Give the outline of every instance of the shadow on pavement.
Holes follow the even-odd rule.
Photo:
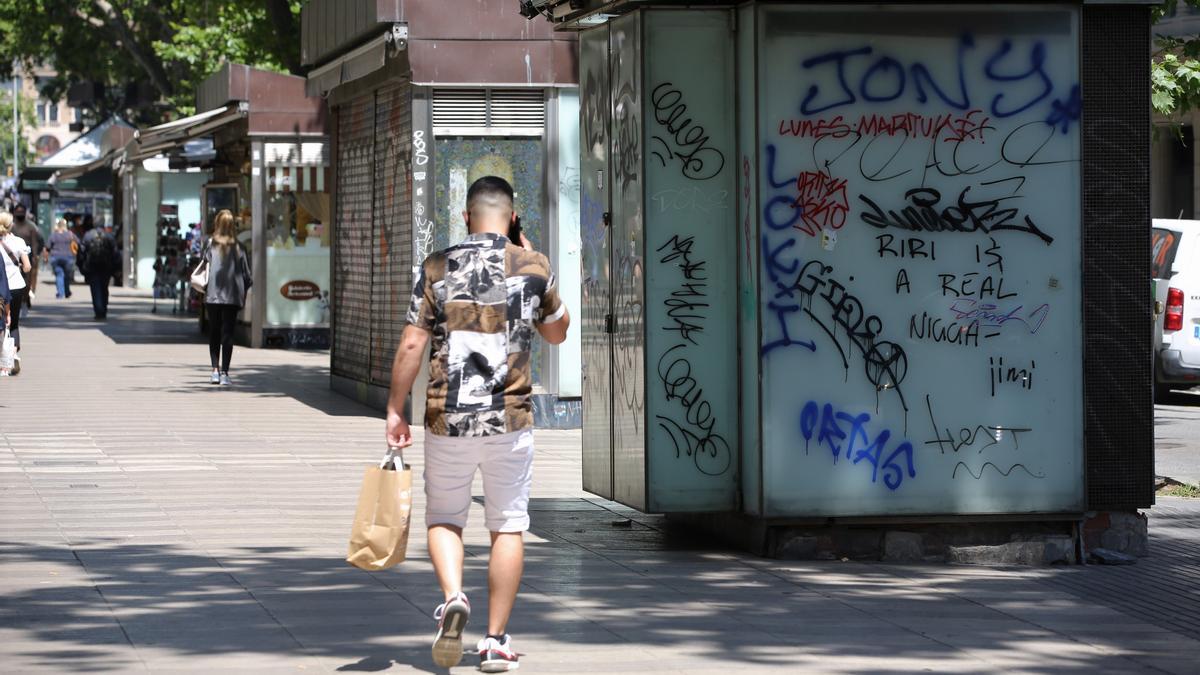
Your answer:
[[[291,398],[325,415],[336,416],[378,417],[381,413],[332,390],[329,383],[329,368],[325,365],[270,364],[256,363],[241,365],[238,358],[243,348],[235,347],[230,370],[232,385],[228,387],[214,386],[209,381],[211,370],[207,363],[208,359],[207,343],[197,346],[194,362],[191,367],[183,366],[187,374],[182,378],[177,376],[182,367],[176,363],[145,363],[123,366],[127,368],[143,368],[157,370],[175,369],[177,375],[172,382],[151,386],[124,386],[122,391],[151,392],[205,396],[217,396],[239,393],[265,398]]]
[[[23,324],[32,328],[49,328],[98,331],[118,345],[156,344],[195,345],[187,363],[160,361],[122,364],[123,368],[156,370],[164,373],[161,384],[123,387],[124,391],[217,395],[233,392],[250,393],[257,397],[292,398],[324,414],[336,416],[377,416],[378,412],[332,391],[329,383],[328,350],[295,350],[308,355],[324,355],[315,361],[309,358],[290,363],[263,364],[262,359],[244,360],[249,347],[235,345],[231,370],[234,383],[230,389],[210,385],[208,337],[200,332],[198,316],[191,314],[170,314],[170,301],[159,301],[159,313],[151,313],[152,302],[143,295],[114,294],[110,300],[108,318],[102,321],[94,320],[87,287],[83,286],[70,301],[46,308],[40,300]],[[54,302],[52,286],[47,304]]]
[[[714,549],[708,543],[660,529],[658,519],[614,527],[618,514],[586,500],[543,500],[531,506],[534,533],[546,541],[527,544],[526,574],[512,632],[540,672],[598,671],[579,659],[594,658],[604,649],[606,663],[652,661],[666,647],[679,655],[676,669],[784,667],[800,659],[867,658],[895,659],[898,671],[963,655],[972,650],[1009,654],[1029,670],[1096,671],[1135,665],[1128,657],[1162,658],[1160,634],[1141,647],[1136,638],[1120,639],[1122,656],[1100,649],[1045,650],[1048,640],[1072,645],[1079,634],[1111,635],[1104,625],[1080,628],[1077,607],[1043,603],[1049,589],[1038,578],[1081,595],[1119,594],[1123,586],[1145,584],[1134,574],[1114,575],[1111,568],[1013,570],[973,568],[969,573],[938,565],[890,566],[853,563],[803,563],[755,559]],[[433,673],[428,646],[435,626],[428,614],[441,598],[426,560],[413,559],[388,572],[370,574],[349,567],[338,557],[286,546],[231,547],[211,556],[173,544],[138,544],[96,539],[66,548],[0,542],[0,564],[13,569],[43,569],[51,562],[63,571],[51,585],[28,573],[22,588],[8,593],[0,607],[0,628],[25,630],[40,648],[13,652],[33,666],[75,671],[106,669],[104,644],[168,651],[182,662],[198,656],[289,658],[307,655],[338,671],[377,672],[398,664]],[[475,602],[468,649],[482,629],[486,612],[486,548],[467,546],[466,580]],[[1164,569],[1183,584],[1194,569]],[[1192,512],[1173,526],[1194,526],[1198,517]]]
[[[55,300],[51,292],[47,300],[44,293],[39,295],[32,312],[23,319],[23,326],[80,330],[98,330],[117,344],[146,344],[207,343],[206,338],[200,333],[198,316],[190,314],[171,314],[169,303],[165,305],[160,300],[158,313],[151,313],[152,303],[144,297],[120,294],[111,295],[106,320],[95,320],[87,287],[83,286],[69,301]]]

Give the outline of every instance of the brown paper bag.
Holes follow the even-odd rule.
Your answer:
[[[412,500],[412,470],[403,462],[402,455],[397,463],[390,451],[380,466],[369,467],[365,472],[349,543],[347,562],[356,567],[370,571],[387,569],[404,560],[406,555]]]

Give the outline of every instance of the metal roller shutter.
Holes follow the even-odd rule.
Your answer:
[[[1119,510],[1150,507],[1154,500],[1153,410],[1150,373],[1152,364],[1150,271],[1149,155],[1151,119],[1145,56],[1150,50],[1149,8],[1145,6],[1084,6],[1082,27],[1083,247],[1085,361],[1084,366],[1085,424],[1088,508],[1096,510]]]
[[[337,219],[334,229],[333,271],[334,275],[333,324],[331,358],[331,368],[334,374],[360,381],[366,381],[370,370],[370,321],[372,277],[373,207],[372,199],[375,144],[374,113],[374,96],[366,95],[339,107],[337,117],[337,162],[336,199]]]
[[[374,212],[373,283],[370,308],[371,348],[370,382],[385,387],[390,384],[392,360],[403,330],[412,287],[411,136],[411,87],[407,82],[377,89],[375,101]]]

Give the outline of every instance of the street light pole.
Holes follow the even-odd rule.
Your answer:
[[[13,174],[14,178],[19,178],[20,168],[19,145],[19,84],[21,81],[21,76],[14,63],[13,76],[13,125],[12,129],[13,137]]]

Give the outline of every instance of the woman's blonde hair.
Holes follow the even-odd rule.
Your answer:
[[[12,214],[8,212],[2,212],[0,215],[0,236],[5,236],[10,233],[13,220]]]
[[[63,232],[67,230],[67,221],[63,218],[59,218],[55,223],[53,228],[53,232]]]
[[[224,209],[217,214],[214,220],[212,239],[213,243],[224,248],[234,245],[236,242],[236,227],[234,217],[230,210]]]

